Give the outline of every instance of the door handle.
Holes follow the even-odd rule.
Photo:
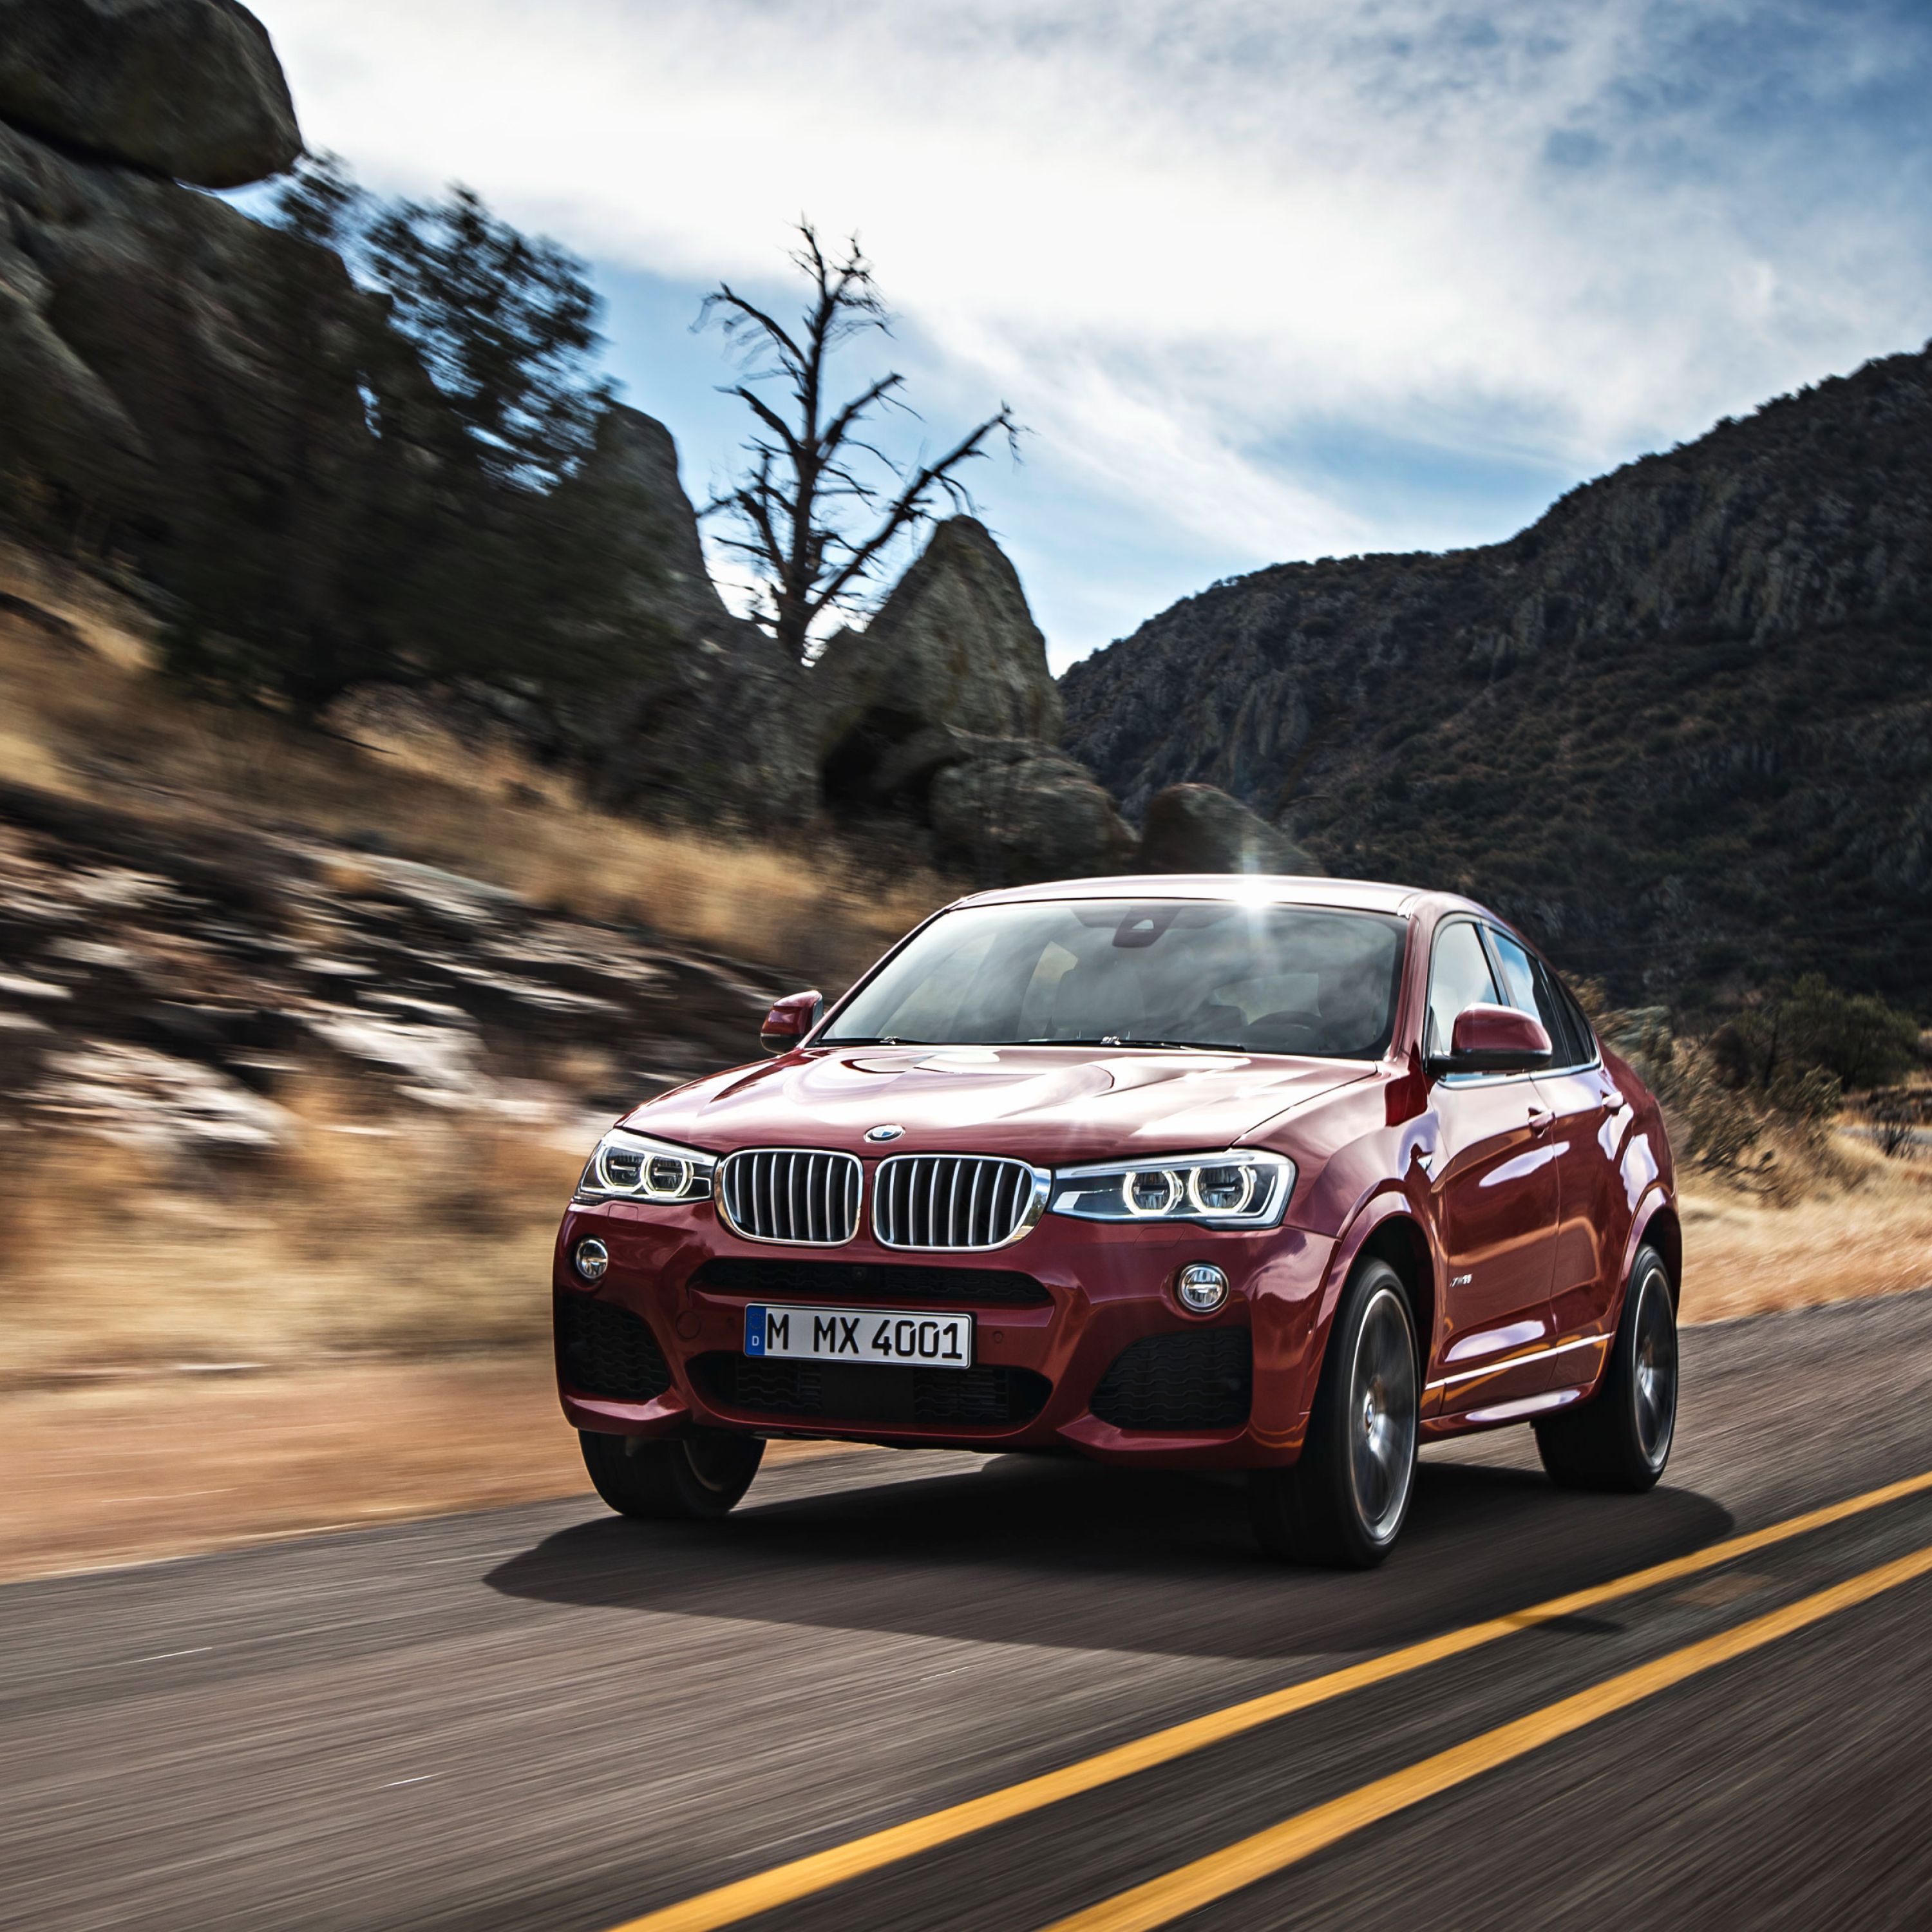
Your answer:
[[[1552,1110],[1539,1106],[1530,1108],[1528,1116],[1528,1124],[1532,1132],[1539,1136],[1546,1132],[1553,1123],[1554,1114]]]

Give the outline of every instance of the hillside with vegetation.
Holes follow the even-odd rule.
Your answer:
[[[1816,970],[1842,988],[1875,990],[1926,1017],[1932,998],[1924,958],[1932,937],[1932,351],[1877,360],[1576,490],[1509,542],[1444,554],[1369,556],[1267,568],[1190,597],[1066,674],[1066,744],[1137,818],[1162,788],[1195,780],[1223,787],[1337,872],[1469,891],[1522,923],[1568,971],[1605,980],[1616,1000],[1720,1007],[1768,983]]]

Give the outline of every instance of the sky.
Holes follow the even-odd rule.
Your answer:
[[[1017,464],[1002,449],[968,478],[980,512],[1018,567],[1057,670],[1208,583],[1275,561],[1491,542],[1520,529],[1571,485],[1782,392],[1932,337],[1932,0],[1513,0],[1457,6],[1394,0],[256,0],[287,70],[306,136],[383,192],[426,196],[460,178],[518,226],[552,234],[586,259],[606,300],[607,364],[630,401],[670,427],[694,498],[725,482],[744,427],[722,344],[692,328],[704,294],[722,278],[761,302],[794,304],[785,254],[798,218],[863,243],[897,320],[890,353],[919,415],[890,426],[901,452],[941,446],[1004,401],[1028,428]]]

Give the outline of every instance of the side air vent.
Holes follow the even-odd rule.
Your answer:
[[[1044,1210],[1050,1184],[1049,1176],[1016,1159],[947,1154],[892,1156],[881,1163],[875,1180],[873,1209],[874,1233],[881,1245],[892,1248],[925,1250],[985,1250],[1004,1246],[1030,1231]]]
[[[862,1171],[857,1160],[848,1154],[805,1150],[747,1150],[730,1155],[720,1166],[718,1197],[724,1217],[732,1229],[748,1239],[799,1245],[836,1246],[851,1240],[859,1226]]]
[[[1230,1326],[1149,1336],[1131,1344],[1116,1357],[1096,1387],[1088,1407],[1096,1418],[1123,1430],[1156,1431],[1204,1430],[1237,1427],[1247,1421],[1252,1401],[1251,1332],[1245,1327]]]

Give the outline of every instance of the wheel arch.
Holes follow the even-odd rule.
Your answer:
[[[1426,1237],[1420,1224],[1406,1212],[1397,1210],[1378,1220],[1349,1262],[1349,1272],[1364,1258],[1378,1258],[1392,1268],[1401,1280],[1408,1300],[1421,1358],[1418,1370],[1424,1374],[1434,1342],[1436,1311],[1435,1269]]]
[[[1318,1330],[1321,1341],[1313,1361],[1316,1376],[1326,1352],[1328,1338],[1343,1289],[1364,1256],[1382,1260],[1394,1270],[1408,1294],[1423,1372],[1426,1375],[1433,1354],[1438,1295],[1438,1269],[1427,1232],[1406,1193],[1390,1189],[1366,1201],[1335,1248],[1322,1299]],[[1312,1403],[1313,1388],[1312,1380],[1308,1397]]]
[[[1673,1311],[1681,1305],[1683,1260],[1682,1223],[1673,1202],[1657,1190],[1634,1222],[1622,1268],[1623,1284],[1618,1298],[1620,1309],[1622,1294],[1626,1292],[1638,1251],[1646,1245],[1656,1248],[1663,1261],[1670,1285]]]

